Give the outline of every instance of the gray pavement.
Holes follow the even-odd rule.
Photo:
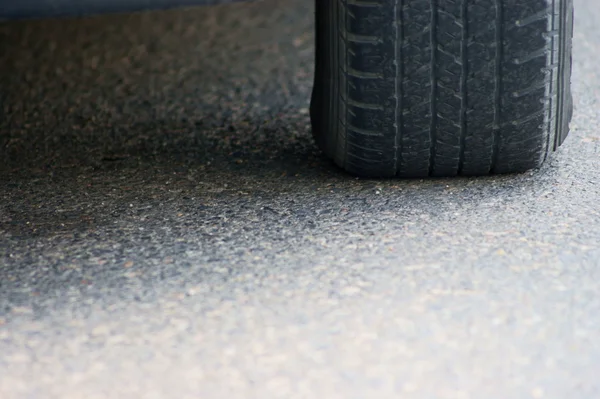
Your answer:
[[[571,135],[561,150],[542,169],[522,175],[434,180],[361,180],[342,173],[323,158],[311,141],[307,110],[313,70],[312,2],[301,0],[266,0],[256,3],[83,19],[15,22],[0,24],[0,100],[5,113],[0,123],[0,398],[409,398],[523,398],[600,398],[600,120],[599,109],[600,11],[595,0],[577,0],[574,72],[575,113]]]

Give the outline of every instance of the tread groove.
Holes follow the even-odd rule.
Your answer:
[[[402,12],[404,4],[402,0],[396,0],[394,4],[394,14],[395,38],[394,53],[395,67],[394,96],[396,101],[395,114],[395,148],[394,169],[396,174],[399,173],[402,162],[402,155],[403,147],[402,143],[403,123],[403,104],[401,91],[402,91],[401,85],[403,80],[403,71],[404,65],[402,45],[403,41],[403,16]]]
[[[503,0],[495,0],[496,22],[496,29],[495,36],[496,50],[495,57],[496,75],[494,93],[494,123],[491,162],[489,172],[494,173],[498,161],[501,127],[500,129],[501,123],[502,112],[501,108],[502,104],[502,75],[503,53],[503,10],[504,12],[501,2]]]
[[[341,67],[342,67],[339,61],[339,56],[338,45],[340,35],[338,31],[332,31],[331,40],[332,40],[331,49],[331,56],[333,60],[332,67],[332,81],[334,103],[333,112],[331,116],[331,127],[335,133],[335,138],[333,148],[333,153],[334,159],[337,155],[337,149],[339,147],[341,131],[335,127],[338,123],[339,115],[339,99],[340,95],[339,88],[339,72]],[[334,26],[335,22],[339,20],[338,16],[339,12],[340,0],[330,0],[335,4],[332,11],[330,23]]]
[[[431,117],[430,124],[430,144],[429,167],[429,175],[433,174],[435,170],[436,143],[437,115],[437,67],[436,69],[438,47],[437,40],[437,12],[438,0],[431,0],[431,18],[430,41],[430,49],[431,53],[430,70],[431,97],[430,108]]]
[[[466,116],[468,100],[467,84],[468,70],[468,39],[469,35],[468,16],[468,7],[467,0],[462,0],[461,9],[462,30],[461,45],[461,86],[461,98],[460,125],[460,143],[458,169],[456,173],[461,174],[464,166],[465,148],[467,129],[467,114]]]
[[[348,25],[348,17],[349,13],[348,8],[348,4],[349,0],[345,0],[345,14],[343,30],[344,34],[343,38],[346,51],[344,59],[344,64],[346,68],[346,75],[350,67],[349,59],[351,55],[348,49],[347,35],[349,30]],[[344,122],[347,126],[348,123],[350,110],[347,104],[350,94],[350,88],[351,84],[347,75],[344,83],[346,83],[344,88],[345,92],[345,97],[346,103],[344,109]],[[345,138],[343,151],[341,163],[345,165],[347,161],[347,157],[349,145],[349,141],[347,137],[347,130],[344,132],[347,138]],[[367,6],[364,4],[356,4],[362,6]]]
[[[550,75],[550,77],[547,87],[546,101],[548,102],[547,107],[547,133],[544,156],[544,161],[547,159],[550,151],[550,147],[551,137],[553,136],[552,125],[553,120],[557,115],[553,112],[554,100],[553,102],[554,84],[554,70],[547,66],[545,72]],[[555,45],[556,35],[550,33],[555,33],[555,15],[553,11],[548,33],[546,37],[547,43],[546,45],[550,53],[550,66],[554,65],[553,54]],[[556,0],[552,0],[552,10],[555,10]],[[558,131],[554,130],[554,136],[555,138]],[[556,120],[554,120],[555,126],[557,126]]]
[[[562,129],[564,129],[563,123],[564,113],[563,95],[565,88],[565,73],[560,73],[558,78],[557,87],[556,114],[557,116],[555,131],[554,151],[558,146],[558,142],[562,133]],[[559,64],[561,65],[560,69],[564,71],[566,59],[565,55],[565,51],[567,44],[566,21],[566,17],[564,18],[560,18],[559,23],[560,41],[558,58],[559,56]],[[560,4],[561,8],[561,15],[566,16],[567,12],[567,0],[562,0]]]

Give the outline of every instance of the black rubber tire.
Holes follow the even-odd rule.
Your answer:
[[[570,88],[573,11],[571,0],[316,0],[316,67],[311,109],[313,131],[319,147],[339,165],[351,173],[362,176],[395,176],[408,177],[474,175],[521,172],[538,167],[566,138],[572,111]]]

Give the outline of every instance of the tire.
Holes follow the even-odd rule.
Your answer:
[[[573,11],[571,0],[316,0],[316,69],[311,105],[313,133],[320,148],[340,166],[355,175],[377,177],[397,176],[404,177],[479,175],[520,172],[539,167],[567,136],[573,105],[570,88]]]

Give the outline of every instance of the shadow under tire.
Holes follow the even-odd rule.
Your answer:
[[[316,70],[311,105],[311,119],[315,138],[322,151],[344,169],[355,175],[377,177],[410,177],[476,175],[522,172],[539,167],[567,136],[573,107],[570,87],[573,22],[573,0],[347,0],[316,0]]]

